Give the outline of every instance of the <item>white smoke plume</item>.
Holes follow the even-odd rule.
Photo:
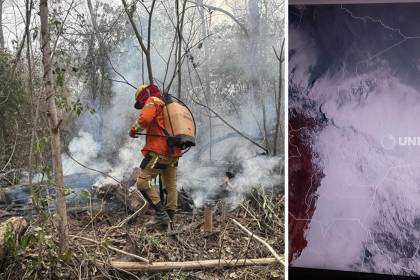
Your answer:
[[[242,170],[231,183],[236,186],[232,196],[232,203],[236,204],[240,202],[243,195],[255,187],[277,188],[282,185],[282,177],[279,173],[283,166],[283,157],[272,158],[260,155],[262,150],[236,134],[214,117],[212,123],[213,142],[212,147],[212,161],[209,160],[208,138],[202,136],[196,146],[180,159],[178,173],[178,188],[185,188],[193,191],[193,197],[197,206],[201,205],[207,198],[220,189],[223,182],[223,176],[231,163],[243,166]],[[122,83],[113,83],[112,89],[114,93],[108,110],[99,113],[103,125],[98,137],[94,136],[83,130],[84,125],[82,122],[80,135],[71,141],[70,145],[75,147],[80,146],[86,147],[87,152],[83,152],[84,148],[79,152],[75,153],[71,152],[74,157],[84,164],[108,173],[121,180],[124,175],[131,172],[134,167],[138,167],[142,159],[140,150],[144,143],[144,136],[137,139],[130,139],[127,131],[139,112],[133,108],[134,100],[134,89]],[[227,107],[214,104],[213,108],[221,113],[226,120],[241,131],[252,138],[258,138],[260,143],[262,134],[261,121],[262,112],[261,105],[254,102],[255,98],[255,92],[249,92],[239,98],[238,112],[234,114],[222,113]],[[127,39],[115,52],[111,57],[114,67],[131,83],[136,85],[141,83],[141,57],[137,47],[137,42],[132,39]],[[165,62],[156,54],[152,59],[154,77],[161,82],[165,74]],[[275,121],[276,114],[274,97],[268,97],[263,100],[266,105],[266,112],[267,122],[271,128]],[[163,57],[167,57],[171,45],[162,43],[156,46]],[[239,55],[229,64],[246,68],[250,65],[243,65],[243,55]],[[207,133],[209,128],[206,124],[197,122],[197,133],[203,135]],[[265,67],[273,70],[268,72],[274,75],[278,69],[275,59]],[[112,179],[101,177],[96,184],[113,183]],[[83,168],[67,168],[66,174],[77,172],[83,172]],[[199,114],[207,113],[206,109],[198,108],[191,108]],[[239,43],[236,47],[239,54],[243,48]],[[65,166],[73,166],[68,163],[69,159],[65,158]],[[222,141],[214,141],[222,137],[227,137]],[[225,61],[220,60],[220,66],[225,65]],[[267,48],[272,52],[270,44],[266,44]]]
[[[76,137],[73,138],[68,147],[70,155],[82,163],[89,166],[92,165],[99,169],[109,169],[109,164],[103,161],[98,163],[98,157],[100,150],[100,144],[96,142],[91,134],[82,130],[81,130]],[[87,170],[82,166],[73,161],[65,154],[63,154],[63,171],[65,175],[69,175],[77,173],[90,172]]]

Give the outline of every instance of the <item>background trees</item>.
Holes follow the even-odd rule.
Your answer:
[[[220,121],[209,109],[214,110],[244,133],[251,136],[267,149],[269,154],[278,154],[282,149],[281,103],[283,99],[281,91],[281,73],[283,57],[283,14],[281,10],[284,4],[277,1],[225,1],[221,2],[191,1],[124,1],[120,4],[103,1],[80,0],[58,1],[50,2],[50,37],[53,77],[57,90],[56,102],[63,116],[64,143],[69,141],[81,125],[76,118],[85,111],[96,112],[99,126],[105,126],[101,113],[109,110],[111,100],[116,93],[115,84],[126,84],[125,94],[129,95],[138,84],[152,80],[167,91],[179,96],[193,107],[202,128],[199,137],[209,144],[205,153],[210,159],[213,138],[217,138],[214,132]],[[1,60],[3,80],[0,103],[3,118],[2,141],[2,180],[6,180],[6,175],[20,177],[10,171],[18,166],[19,172],[26,170],[29,163],[21,159],[23,154],[28,154],[35,141],[40,142],[40,132],[45,126],[45,115],[37,111],[45,112],[46,107],[40,98],[42,72],[39,39],[40,22],[37,13],[37,1],[15,1],[3,3],[0,35],[4,33],[5,41]],[[21,155],[15,154],[11,157],[11,162],[17,162],[13,166],[5,164],[9,161],[16,136],[11,128],[19,126],[17,142],[27,141],[19,151]],[[249,119],[248,127],[241,125],[241,114],[246,114]],[[100,139],[102,129],[95,128],[100,132],[94,134]],[[26,131],[31,126],[35,132]]]
[[[127,129],[137,112],[132,108],[134,90],[141,83],[154,82],[164,91],[180,98],[194,111],[198,127],[197,146],[193,153],[187,154],[185,161],[197,166],[199,162],[235,161],[245,160],[248,155],[266,154],[270,157],[283,155],[283,68],[284,52],[283,15],[284,3],[276,0],[177,0],[173,1],[159,0],[132,1],[62,0],[48,1],[49,10],[46,10],[47,0],[22,0],[0,1],[0,118],[0,186],[8,186],[20,183],[34,184],[42,180],[54,185],[56,192],[60,244],[64,250],[67,243],[67,222],[64,198],[65,190],[62,174],[66,172],[66,155],[73,148],[72,141],[87,136],[93,147],[83,144],[76,148],[85,159],[84,163],[96,164],[104,171],[115,171],[109,166],[119,163],[121,171],[134,167],[128,156],[138,158],[137,149],[127,138]],[[42,198],[34,190],[33,203],[42,209]],[[64,157],[64,172],[61,162]]]

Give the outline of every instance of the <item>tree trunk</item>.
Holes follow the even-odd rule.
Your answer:
[[[186,4],[187,0],[183,0],[181,13],[181,17],[180,15],[179,6],[179,0],[176,0],[176,7],[177,29],[177,35],[178,39],[177,54],[177,59],[176,57],[177,65],[177,74],[178,78],[177,93],[179,99],[183,98],[182,97],[181,91],[182,81],[182,76],[181,78],[182,70],[182,48],[183,36],[182,36],[184,20]]]
[[[3,11],[3,4],[4,0],[0,0],[0,50],[3,50],[5,47],[4,37],[3,28],[2,23],[3,25],[3,17],[2,19]]]
[[[56,207],[59,219],[58,224],[58,233],[60,241],[60,250],[62,254],[66,251],[68,243],[68,226],[67,213],[64,192],[64,184],[60,140],[60,133],[59,128],[61,121],[58,120],[58,115],[55,100],[55,90],[53,84],[53,77],[50,52],[49,40],[48,17],[48,0],[40,0],[40,7],[41,33],[41,42],[42,60],[44,72],[43,74],[44,92],[48,107],[47,115],[50,131],[50,136],[52,156],[53,173],[54,177],[56,196]]]
[[[277,146],[279,134],[281,132],[280,127],[281,129],[281,115],[282,109],[281,111],[282,105],[282,93],[283,89],[282,76],[283,78],[282,71],[282,65],[283,55],[284,49],[285,39],[283,39],[281,47],[280,54],[278,58],[279,64],[279,79],[278,98],[278,102],[276,105],[276,114],[277,112],[276,120],[275,131],[273,143],[273,155],[276,156],[277,154]],[[281,144],[281,141],[283,137],[281,137],[280,142]]]
[[[98,84],[97,77],[97,58],[95,54],[95,37],[99,43],[99,47],[100,49],[102,45],[98,34],[96,34],[97,30],[96,16],[94,12],[91,0],[87,0],[87,3],[91,19],[91,21],[93,29],[92,34],[90,38],[89,45],[89,56],[91,60],[90,71],[91,71],[90,75],[91,79],[91,91],[93,99],[96,100],[98,96],[97,95],[97,88]]]
[[[104,80],[106,75],[107,57],[108,56],[107,51],[106,45],[104,39],[100,33],[100,29],[97,20],[97,16],[92,4],[92,0],[87,0],[88,7],[90,15],[93,32],[94,36],[98,42],[99,47],[98,48],[98,58],[94,57],[95,62],[92,67],[93,72],[92,73],[93,77],[96,77],[96,71],[98,67],[97,66],[96,60],[98,60],[100,76],[99,83],[99,94],[104,95]],[[98,83],[93,83],[96,88],[92,89],[93,93],[97,92],[96,85]],[[92,40],[92,48],[94,51],[94,40]],[[96,95],[94,93],[94,98]]]
[[[249,0],[248,3],[248,26],[249,33],[248,42],[248,55],[250,63],[249,65],[250,69],[253,69],[253,73],[251,79],[250,90],[254,98],[254,102],[260,106],[262,110],[262,123],[263,129],[262,133],[264,138],[264,144],[268,154],[270,153],[270,148],[268,145],[268,134],[266,120],[266,110],[264,102],[263,85],[261,81],[260,72],[261,67],[260,63],[261,59],[260,44],[260,23],[261,17],[259,8],[258,1],[253,0]]]
[[[31,106],[31,127],[32,125],[31,134],[29,151],[28,164],[28,177],[29,187],[31,191],[32,198],[32,202],[36,210],[39,212],[39,198],[37,193],[34,189],[32,180],[33,174],[33,157],[34,143],[37,124],[39,109],[39,103],[36,97],[35,97],[33,84],[32,71],[31,47],[30,32],[30,19],[31,19],[33,0],[26,0],[26,24],[25,28],[26,36],[26,52],[28,72],[28,85],[30,94]]]
[[[208,31],[207,24],[204,13],[204,5],[203,0],[197,0],[197,4],[199,7],[199,13],[201,21],[202,28],[201,29],[201,36],[203,39],[204,58],[208,59],[209,53],[208,45],[206,41],[208,36]],[[204,96],[207,106],[210,107],[212,106],[211,101],[211,94],[210,79],[208,63],[204,62],[202,66],[203,77],[205,90]],[[209,151],[209,159],[212,160],[212,136],[213,132],[212,130],[212,126],[211,111],[208,112],[209,118],[209,144],[210,142]]]
[[[176,65],[178,65],[177,73],[178,79],[177,92],[177,98],[181,98],[181,68],[179,63],[181,62],[182,41],[181,33],[180,29],[180,25],[179,4],[179,0],[175,0],[175,5],[176,21],[177,27],[176,25],[177,40],[177,44],[175,54],[175,59]]]

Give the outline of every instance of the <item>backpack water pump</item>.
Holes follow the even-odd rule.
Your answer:
[[[180,148],[183,150],[193,146],[195,146],[196,131],[196,127],[194,118],[192,113],[185,103],[171,95],[165,95],[165,105],[163,111],[164,117],[165,133],[168,137],[168,144],[171,146],[175,146]]]

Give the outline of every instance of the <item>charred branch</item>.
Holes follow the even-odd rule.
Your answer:
[[[135,262],[130,262],[112,261],[111,266],[115,268],[132,272],[155,272],[170,271],[175,269],[182,270],[212,269],[217,268],[221,269],[231,267],[255,266],[266,265],[271,265],[279,262],[274,258],[261,258],[259,259],[242,259],[226,260],[222,259],[208,260],[188,261],[184,262],[155,262],[151,264],[143,264]]]

